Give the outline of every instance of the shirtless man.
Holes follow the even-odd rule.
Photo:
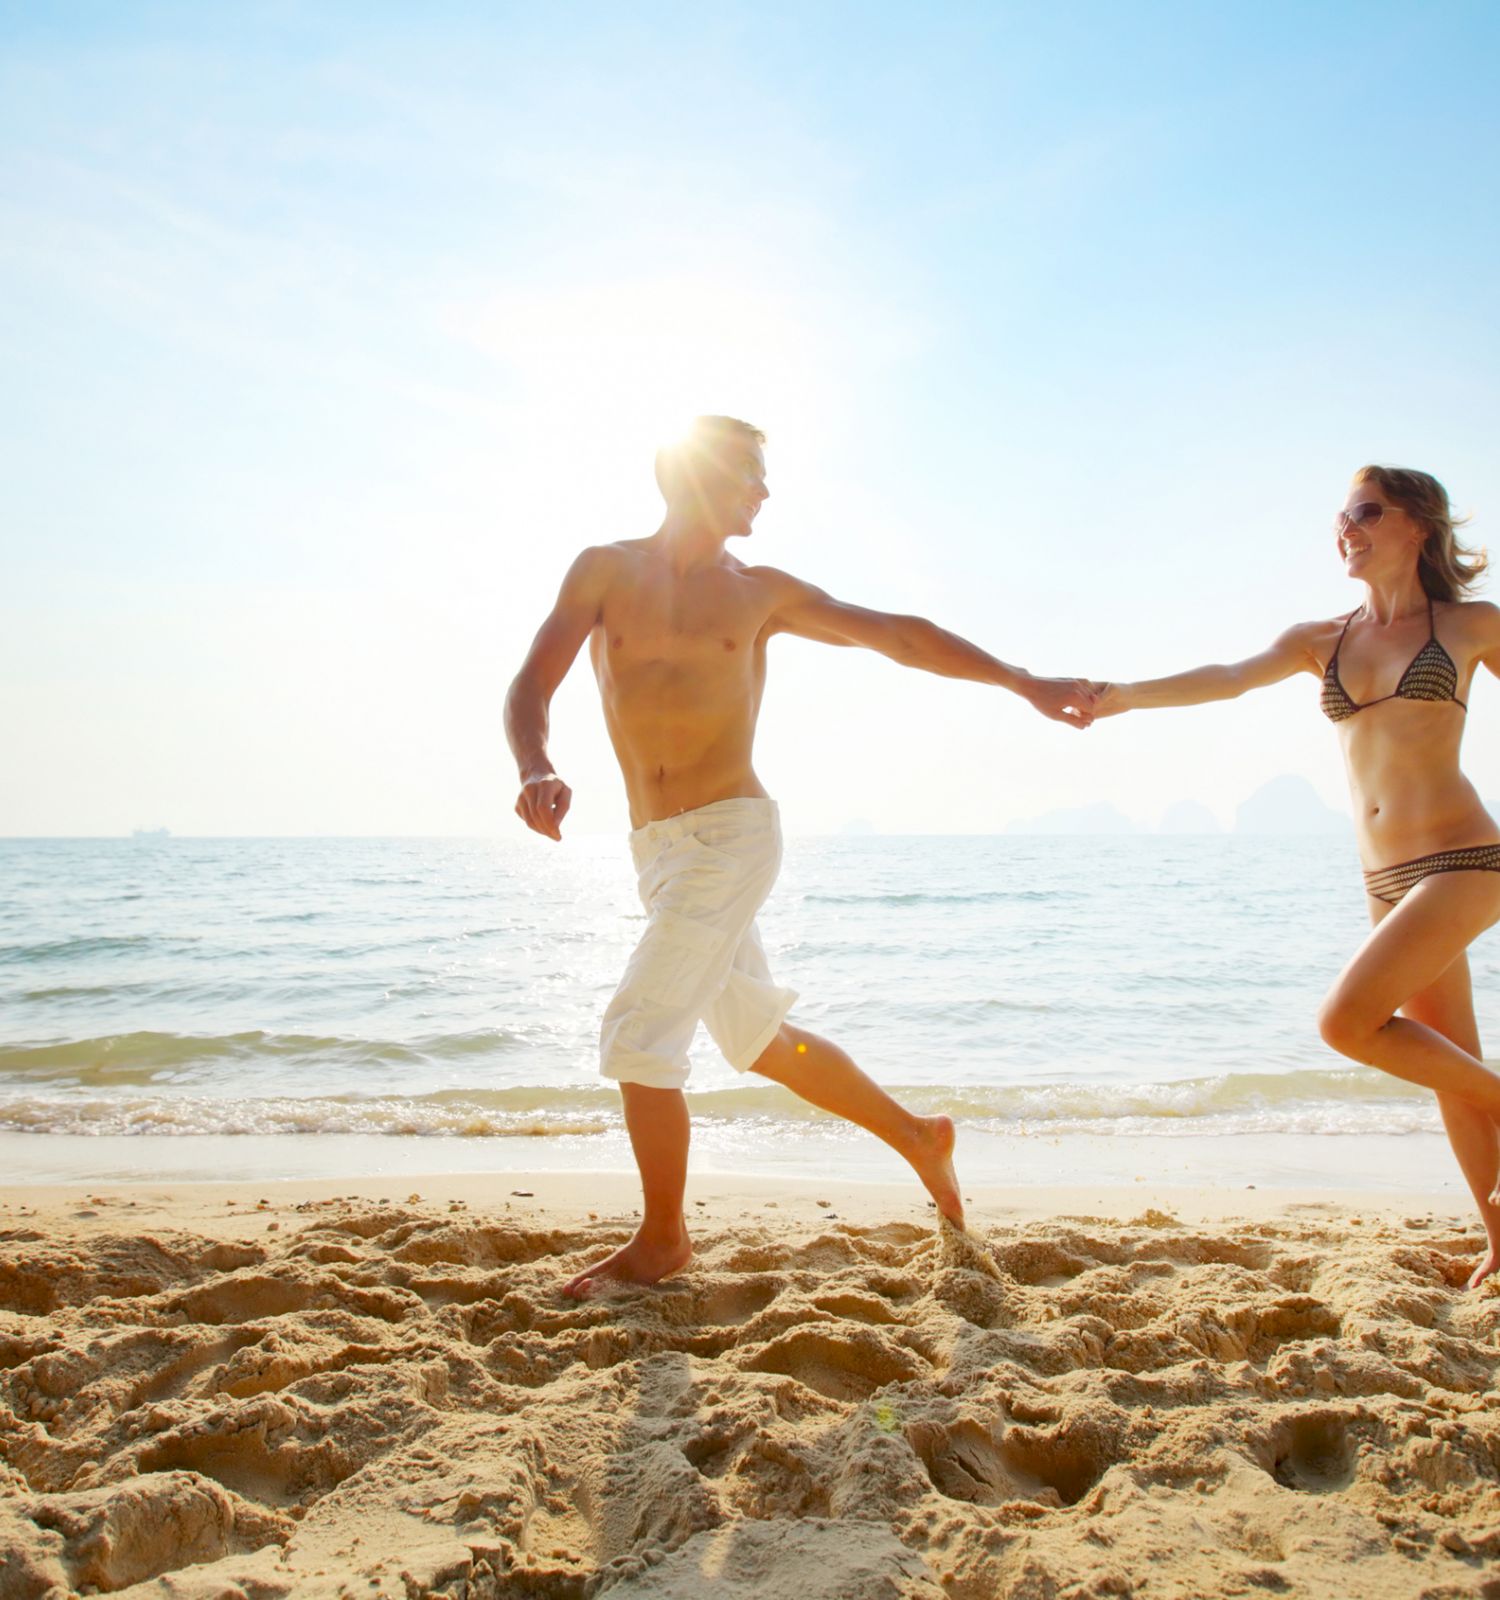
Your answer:
[[[1082,728],[1091,721],[1092,689],[1073,680],[1036,679],[923,619],[860,609],[771,567],[745,565],[725,548],[730,539],[748,537],[767,493],[761,431],[733,418],[700,417],[682,443],[658,454],[655,472],[668,509],[655,534],[587,549],[576,559],[506,698],[506,731],[523,786],[515,810],[532,830],[557,840],[572,797],[547,755],[550,700],[587,638],[612,743],[624,777],[633,831],[629,837],[648,923],[601,1025],[601,1071],[621,1085],[624,1116],[643,1185],[644,1218],[630,1242],[570,1280],[563,1292],[580,1299],[599,1281],[651,1284],[686,1265],[692,1252],[682,1213],[690,1129],[685,1097],[689,1045],[701,1019],[733,1067],[765,1076],[881,1137],[910,1163],[945,1218],[962,1225],[962,1203],[952,1163],[954,1128],[949,1117],[913,1115],[891,1098],[837,1046],[785,1021],[796,995],[773,982],[753,919],[775,880],[782,853],[777,810],[752,768],[752,746],[765,677],[767,643],[777,633],[878,651],[900,664],[1010,689],[1048,717]]]

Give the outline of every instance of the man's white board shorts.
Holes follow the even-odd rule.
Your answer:
[[[689,1076],[688,1054],[698,1023],[702,1020],[727,1060],[738,1071],[747,1071],[774,1039],[797,994],[774,984],[754,920],[776,878],[782,854],[778,807],[772,800],[746,797],[717,802],[638,829],[628,836],[648,923],[601,1026],[601,1072],[610,1079],[666,1089],[682,1089]]]

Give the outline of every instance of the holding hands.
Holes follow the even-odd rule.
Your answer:
[[[1016,691],[1042,715],[1079,729],[1087,728],[1099,713],[1096,703],[1097,691],[1103,686],[1079,679],[1065,678],[1027,678]]]
[[[1118,715],[1130,709],[1124,685],[1106,681],[1092,681],[1087,686],[1093,693],[1093,714],[1095,718]]]

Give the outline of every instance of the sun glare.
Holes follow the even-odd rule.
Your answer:
[[[474,337],[499,362],[534,416],[566,414],[572,430],[596,435],[607,452],[647,461],[664,441],[682,438],[692,416],[725,412],[777,430],[803,426],[832,401],[833,361],[816,311],[774,292],[750,289],[733,279],[675,275],[502,293],[487,304],[475,322]]]

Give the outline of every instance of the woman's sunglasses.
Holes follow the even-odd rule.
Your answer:
[[[1334,523],[1335,531],[1340,534],[1347,528],[1353,526],[1363,529],[1372,527],[1378,523],[1389,508],[1379,502],[1361,502],[1347,510],[1341,510],[1335,514]]]

